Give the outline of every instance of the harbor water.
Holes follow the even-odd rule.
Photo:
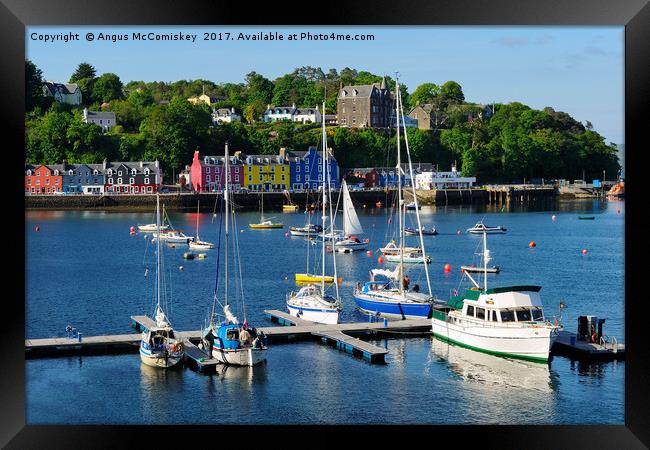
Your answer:
[[[425,334],[416,337],[376,339],[371,342],[388,349],[385,365],[372,365],[314,341],[270,346],[266,363],[255,368],[219,367],[217,374],[205,375],[183,368],[159,371],[141,364],[138,354],[31,359],[26,362],[27,424],[72,424],[225,423],[268,424],[306,423],[327,424],[401,423],[440,424],[624,424],[624,362],[580,362],[556,355],[547,365],[498,358],[443,343]],[[438,236],[424,236],[434,296],[446,299],[469,284],[461,280],[460,265],[477,264],[483,238],[464,232],[482,218],[487,226],[504,226],[508,233],[487,237],[493,262],[502,272],[488,275],[488,286],[540,285],[546,317],[559,316],[566,329],[575,332],[580,314],[606,318],[604,333],[624,342],[624,203],[595,200],[562,200],[550,208],[462,206],[424,207],[421,212],[422,225],[438,229]],[[69,324],[85,336],[134,333],[129,316],[153,313],[154,253],[150,235],[128,233],[131,226],[154,222],[153,213],[82,211],[26,211],[26,338],[63,337]],[[233,230],[239,240],[246,318],[253,326],[271,326],[264,309],[285,310],[286,294],[295,289],[294,273],[306,271],[308,246],[311,272],[320,273],[320,244],[312,245],[303,238],[287,236],[288,226],[304,226],[307,215],[274,213],[285,229],[250,230],[247,224],[259,222],[259,212],[240,212]],[[176,330],[200,330],[212,306],[218,250],[207,250],[205,259],[183,260],[187,245],[163,246],[168,314]],[[378,266],[379,248],[395,236],[385,208],[356,208],[373,253],[337,254],[337,265],[343,309],[340,322],[369,320],[355,308],[352,292],[357,282],[367,281],[369,270]],[[218,243],[219,215],[198,213],[200,239]],[[169,212],[173,225],[191,236],[196,234],[197,212]],[[422,266],[409,271],[411,282],[427,290]],[[406,226],[415,226],[415,213],[409,212]],[[583,215],[594,215],[595,220],[579,220]],[[327,272],[332,274],[329,254]],[[245,313],[237,303],[240,318]]]

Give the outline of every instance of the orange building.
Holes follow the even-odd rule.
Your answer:
[[[25,192],[33,194],[49,194],[62,191],[62,175],[59,168],[55,166],[49,167],[45,165],[36,166],[26,165],[25,170]]]

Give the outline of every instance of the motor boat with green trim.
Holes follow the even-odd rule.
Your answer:
[[[520,285],[491,288],[487,288],[487,272],[484,271],[484,283],[482,287],[474,280],[468,272],[463,272],[474,285],[461,294],[455,293],[445,307],[436,307],[432,312],[432,333],[436,338],[474,350],[499,356],[541,362],[549,361],[551,348],[560,328],[559,324],[549,322],[544,316],[542,303],[539,293],[542,287],[531,285]],[[486,247],[486,233],[484,233],[484,255]],[[484,257],[484,268],[490,259]]]

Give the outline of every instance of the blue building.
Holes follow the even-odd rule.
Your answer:
[[[323,151],[317,151],[316,147],[311,146],[307,151],[300,152],[296,151],[287,151],[284,148],[280,149],[280,156],[284,157],[289,161],[290,167],[290,190],[305,189],[319,189],[324,179],[322,161]],[[333,189],[338,189],[340,186],[339,168],[337,163],[330,151],[328,155],[328,170],[330,178],[330,184]]]

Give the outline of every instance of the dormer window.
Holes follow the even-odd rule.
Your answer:
[[[353,96],[357,96],[358,92],[355,88],[353,91]]]
[[[206,165],[209,164],[209,159],[210,158],[206,157],[204,158],[204,162]]]
[[[93,172],[93,175],[97,175],[98,174],[98,170],[95,169]]]
[[[145,175],[149,175],[150,171],[148,168],[144,170]]]
[[[112,175],[112,169],[108,169],[108,175]]]
[[[59,172],[57,168],[54,172],[54,175],[57,176],[59,175]]]
[[[32,175],[32,171],[31,170],[27,170],[27,175],[30,176]]]
[[[137,173],[137,172],[135,168],[134,169],[133,168],[131,172],[133,176],[134,175]]]
[[[68,172],[71,177],[73,174],[73,170],[69,170],[69,172]]]
[[[341,97],[345,97],[347,95],[347,91],[343,90],[342,89],[341,96]]]

